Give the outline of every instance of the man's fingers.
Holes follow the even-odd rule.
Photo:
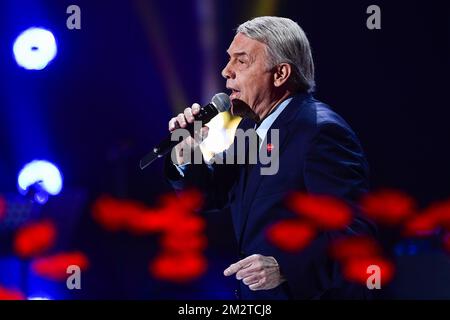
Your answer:
[[[180,113],[176,118],[176,119],[178,123],[181,128],[185,128],[187,124],[186,121],[184,114],[185,113]]]
[[[239,280],[243,279],[259,272],[263,269],[256,264],[258,263],[254,263],[249,266],[250,267],[240,269],[236,274],[236,279]]]
[[[172,131],[178,128],[179,128],[179,123],[178,125],[177,118],[175,117],[173,118],[169,121],[169,131]]]
[[[249,285],[249,289],[253,291],[260,290],[263,288],[263,283],[262,285],[263,279],[259,279],[259,281],[253,284]]]
[[[229,276],[234,274],[243,268],[243,266],[239,263],[241,262],[237,262],[237,263],[231,265],[226,269],[224,270],[224,274],[225,276]]]
[[[195,119],[194,116],[197,115],[200,111],[200,105],[196,103],[194,103],[191,108],[186,108],[183,113],[187,123],[193,123]]]
[[[178,128],[184,128],[186,127],[188,123],[193,123],[195,119],[194,116],[199,113],[201,108],[199,104],[198,103],[194,103],[191,108],[186,108],[183,113],[178,114],[176,117],[172,118],[169,122],[169,131],[172,131]]]
[[[250,285],[258,283],[259,279],[260,281],[260,276],[259,274],[256,274],[243,278],[243,280],[242,280],[245,285]]]
[[[192,111],[192,109],[190,108],[186,108],[184,111],[184,116],[188,124],[189,123],[195,122],[194,121],[194,117]]]
[[[268,257],[258,254],[254,254],[229,266],[223,273],[227,276],[236,273],[236,278],[244,283],[251,291],[260,290],[267,290],[275,287],[287,280],[282,277],[279,271],[278,263],[274,257]]]
[[[244,260],[242,260],[238,262],[229,266],[224,272],[225,277],[226,276],[229,276],[234,274],[240,270],[248,267],[251,266],[251,262],[250,264],[243,264],[242,261]]]
[[[192,109],[192,114],[195,115],[196,115],[200,112],[200,108],[201,108],[199,104],[198,103],[194,103],[192,106],[191,111]]]
[[[224,274],[225,276],[229,276],[239,271],[240,269],[248,267],[257,259],[258,255],[255,254],[247,257],[231,265],[226,269],[224,270]]]

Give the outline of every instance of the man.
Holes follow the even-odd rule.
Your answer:
[[[292,299],[364,298],[366,293],[364,288],[345,282],[340,275],[337,264],[326,254],[330,239],[342,235],[372,233],[372,226],[356,213],[351,224],[341,232],[321,232],[307,248],[297,253],[284,252],[268,241],[265,231],[275,222],[296,216],[282,204],[289,191],[297,190],[309,193],[332,195],[352,204],[368,189],[368,169],[364,154],[356,136],[347,123],[326,105],[314,99],[311,94],[314,88],[314,67],[309,43],[303,31],[298,24],[289,19],[277,17],[258,17],[239,26],[233,41],[227,51],[230,58],[222,72],[227,88],[231,91],[232,113],[244,117],[238,128],[247,129],[256,127],[260,140],[267,140],[266,130],[279,129],[279,139],[273,147],[279,149],[279,169],[275,175],[260,175],[260,163],[253,166],[246,164],[191,164],[185,162],[186,146],[198,144],[190,137],[175,148],[176,161],[166,158],[166,176],[176,190],[194,186],[203,191],[207,197],[208,208],[227,209],[231,212],[241,260],[232,263],[224,272],[224,276],[235,276],[239,281],[239,297],[243,299]],[[194,121],[193,115],[198,113],[200,106],[195,104],[169,121],[169,130],[172,131]],[[202,136],[207,135],[207,127],[202,127]]]

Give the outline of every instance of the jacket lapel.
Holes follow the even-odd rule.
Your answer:
[[[261,148],[265,148],[269,142],[273,148],[278,148],[279,154],[279,158],[281,158],[281,154],[290,132],[290,124],[301,108],[302,102],[310,96],[309,94],[299,94],[294,96],[290,102],[275,120],[267,134]],[[260,174],[262,166],[258,156],[258,162],[253,166],[248,174],[248,179],[245,190],[243,188],[243,183],[240,183],[240,190],[242,197],[242,209],[239,215],[240,217],[240,230],[238,242],[240,247],[249,214],[249,210],[261,182],[265,175]],[[279,140],[278,142],[270,140],[270,129],[279,129]],[[241,177],[240,181],[242,181],[242,175],[245,170],[241,170]],[[264,153],[266,150],[261,149]]]

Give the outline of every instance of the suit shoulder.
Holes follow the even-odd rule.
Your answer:
[[[316,102],[316,129],[313,135],[313,141],[320,141],[320,143],[333,144],[338,144],[343,148],[362,155],[364,154],[360,141],[356,134],[347,122],[327,105],[321,102]]]
[[[349,124],[337,113],[329,106],[326,104],[318,101],[315,103],[316,107],[316,119],[317,129],[322,130],[328,128],[334,128],[339,129],[353,133],[353,131]]]
[[[300,112],[297,114],[296,121],[299,126],[305,128],[312,133],[317,133],[323,130],[335,129],[349,132],[353,134],[354,133],[349,124],[336,112],[328,105],[318,100],[313,97],[303,100],[303,102],[300,108]]]

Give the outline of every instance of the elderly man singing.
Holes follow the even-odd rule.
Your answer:
[[[290,19],[278,17],[258,17],[239,26],[228,50],[229,62],[222,71],[232,102],[231,113],[243,117],[238,129],[255,129],[260,140],[267,142],[270,130],[278,130],[278,139],[270,143],[271,149],[278,148],[279,166],[276,174],[262,175],[260,169],[261,164],[235,163],[194,164],[185,160],[187,146],[199,146],[190,136],[175,147],[176,157],[166,157],[165,173],[169,181],[176,190],[195,187],[202,191],[206,197],[207,209],[216,209],[231,213],[240,256],[224,270],[224,276],[233,276],[239,281],[237,294],[240,299],[362,299],[368,296],[368,289],[348,282],[342,277],[338,264],[328,256],[329,242],[339,236],[374,233],[374,226],[359,214],[355,204],[359,197],[368,190],[368,165],[358,139],[348,124],[325,104],[315,99],[312,94],[314,87],[314,66],[310,47],[307,37],[299,25]],[[299,217],[285,206],[285,197],[294,190],[310,194],[330,195],[346,202],[355,209],[352,221],[345,229],[334,231],[321,231],[306,248],[297,252],[287,252],[274,245],[267,237],[268,228],[279,221]],[[169,131],[184,127],[193,121],[200,108],[199,104],[194,104],[169,121]],[[204,138],[207,134],[208,128],[204,126],[201,131]]]

